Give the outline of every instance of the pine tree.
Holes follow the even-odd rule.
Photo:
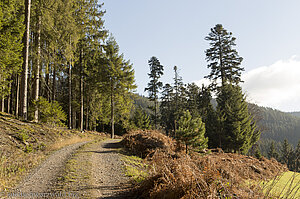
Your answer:
[[[205,87],[203,84],[201,88],[199,91],[197,102],[198,108],[199,113],[205,124],[206,129],[206,133],[205,136],[208,137],[208,147],[211,148],[216,148],[221,146],[221,141],[222,137],[220,136],[222,135],[220,127],[220,122],[216,111],[213,106],[211,102],[212,100],[212,95],[210,89],[211,88]]]
[[[163,88],[160,107],[161,118],[161,122],[165,129],[167,135],[171,135],[171,132],[175,130],[175,126],[174,122],[175,118],[175,113],[174,96],[173,87],[169,84],[165,84]]]
[[[199,105],[200,89],[195,83],[191,83],[193,84],[188,84],[187,87],[186,91],[187,97],[187,102],[186,104],[187,108],[193,117],[193,118],[202,116],[201,117],[203,118],[204,115],[200,115]]]
[[[196,151],[200,151],[207,147],[207,144],[208,140],[205,136],[205,125],[202,121],[201,118],[198,118],[192,119],[192,116],[189,111],[184,111],[183,114],[178,122],[178,126],[177,139],[178,139],[184,142],[186,146],[186,154],[188,151],[188,146],[192,146]]]
[[[186,108],[187,102],[187,98],[186,94],[187,94],[186,88],[182,80],[182,78],[179,74],[177,65],[176,67],[175,65],[173,69],[174,71],[174,79],[173,77],[174,83],[173,89],[174,91],[174,100],[173,98],[174,104],[174,111],[173,109],[174,115],[173,122],[172,122],[174,125],[174,137],[176,137],[176,132],[178,128],[177,125],[177,121],[181,118],[179,118],[180,116]]]
[[[268,158],[270,159],[271,158],[275,158],[277,160],[279,156],[279,155],[275,148],[275,144],[273,140],[270,146],[270,148],[268,152]]]
[[[11,1],[1,1],[0,4],[0,67],[0,99],[2,99],[2,105],[1,110],[4,111],[4,107],[3,103],[6,96],[8,96],[7,104],[8,106],[7,111],[10,112],[11,97],[10,96],[11,91],[12,87],[11,84],[14,77],[17,77],[22,67],[22,58],[21,58],[23,46],[21,42],[24,32],[24,26],[23,22],[24,20],[23,1],[19,0],[13,0]]]
[[[290,164],[290,159],[292,155],[292,146],[289,144],[287,139],[284,139],[284,140],[282,144],[281,151],[281,155],[280,157],[281,163],[286,164],[289,168]]]
[[[137,107],[139,108],[136,108],[135,113],[134,111],[133,120],[132,118],[135,127],[137,127],[139,129],[145,130],[150,128],[150,119],[146,112],[141,109],[141,107]]]
[[[163,86],[162,82],[159,81],[160,78],[163,74],[163,67],[160,63],[160,62],[155,56],[151,57],[149,61],[148,61],[150,69],[150,73],[148,73],[148,75],[150,79],[150,81],[147,88],[145,88],[145,91],[148,91],[149,95],[149,99],[154,102],[154,121],[155,129],[157,129],[157,123],[158,105],[158,97],[159,91],[162,87]]]
[[[131,64],[123,59],[123,55],[119,55],[119,47],[112,36],[107,42],[105,46],[104,46],[106,57],[105,73],[106,77],[105,76],[106,83],[102,85],[108,88],[107,93],[109,94],[111,103],[110,102],[111,110],[111,137],[114,138],[114,130],[115,120],[125,122],[129,119],[129,116],[132,104],[132,100],[130,96],[130,92],[137,87],[134,83],[134,71]]]
[[[237,85],[241,80],[240,75],[241,77],[241,71],[245,70],[240,66],[243,58],[239,56],[237,51],[234,49],[235,43],[236,38],[233,37],[231,32],[227,32],[221,24],[217,24],[211,31],[207,37],[205,37],[205,40],[209,41],[211,47],[205,51],[206,55],[206,59],[209,63],[208,68],[211,68],[211,73],[205,77],[213,81],[212,87],[216,88],[217,80],[221,80],[222,85],[223,87],[226,83],[235,84]]]
[[[221,136],[220,134],[221,140],[220,147],[229,152],[238,152],[244,154],[246,154],[253,144],[257,142],[261,133],[256,129],[256,125],[248,111],[248,106],[245,97],[242,93],[241,87],[228,84],[225,84],[220,90],[218,94],[217,99],[218,104],[217,109],[221,125],[220,128]]]
[[[300,172],[300,141],[299,139],[296,149],[294,151],[294,164],[295,166],[294,171],[296,172]]]

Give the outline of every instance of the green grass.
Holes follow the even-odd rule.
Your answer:
[[[262,182],[261,185],[266,196],[266,197],[271,198],[287,198],[291,199],[296,198],[294,199],[300,198],[300,173],[299,173],[288,171],[279,176],[274,179],[267,182]]]
[[[132,178],[135,182],[139,183],[143,181],[148,175],[147,168],[148,170],[148,165],[143,162],[143,159],[140,158],[136,156],[124,155],[124,153],[122,159],[125,164],[125,175]]]

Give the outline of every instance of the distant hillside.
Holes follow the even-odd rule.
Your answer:
[[[288,112],[288,113],[297,117],[300,117],[300,112]]]
[[[261,136],[261,138],[265,139],[274,140],[278,142],[282,142],[285,138],[288,140],[291,145],[292,143],[295,147],[296,146],[300,138],[300,117],[297,117],[289,113],[281,112],[281,111],[270,108],[261,107],[254,105],[258,111],[260,116],[260,118],[258,124],[263,130]]]
[[[138,94],[134,94],[134,105],[135,107],[139,107],[143,109],[147,114],[152,114],[153,112],[149,107],[153,106],[155,104],[146,97],[142,96]]]

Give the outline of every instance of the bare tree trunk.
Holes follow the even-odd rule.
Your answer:
[[[45,80],[46,90],[47,100],[50,101],[51,100],[50,97],[51,99],[50,95],[51,97],[50,92],[50,87],[49,82],[50,76],[49,78],[50,74],[49,76],[50,66],[50,64],[48,64],[45,74]]]
[[[21,115],[24,120],[27,120],[27,100],[28,74],[28,64],[29,46],[30,26],[30,16],[31,0],[25,0],[25,24],[26,30],[24,34],[23,41],[24,45],[23,54],[23,62],[22,81],[22,101],[21,99],[22,107],[22,111]]]
[[[2,96],[1,103],[1,112],[4,112],[5,110],[5,101],[4,96]]]
[[[83,106],[84,101],[83,97],[84,93],[82,92],[84,92],[83,87],[83,49],[81,49],[80,56],[80,71],[81,69],[80,74],[80,102],[81,106],[80,117],[80,130],[83,131],[84,110],[84,104]]]
[[[53,68],[53,77],[52,92],[52,101],[55,101],[56,97],[56,66],[54,63]]]
[[[7,113],[8,113],[12,112],[10,110],[11,101],[12,89],[12,84],[10,81],[9,85],[9,89],[10,93],[8,96],[7,101]]]
[[[154,106],[155,104],[154,110],[155,108],[154,113],[155,116],[154,120],[155,126],[155,131],[157,128],[157,101],[155,98]]]
[[[76,129],[76,114],[77,114],[73,108],[72,115],[72,128],[75,129]]]
[[[35,85],[34,100],[37,102],[39,98],[39,90],[40,72],[40,67],[41,59],[40,61],[41,53],[41,34],[41,17],[39,14],[38,19],[38,23],[37,40],[37,62],[35,78]],[[38,122],[39,116],[39,111],[37,106],[35,107],[34,118],[34,122]]]
[[[89,96],[87,93],[86,98],[86,128],[84,129],[88,130],[89,124]]]
[[[16,96],[15,111],[15,116],[18,117],[19,115],[19,100],[20,86],[20,79],[18,74],[16,77]]]
[[[69,123],[69,129],[72,129],[72,76],[71,65],[72,61],[70,61],[69,66],[69,80],[68,78],[69,82],[69,120],[68,125]]]
[[[111,80],[111,138],[114,139],[114,92],[113,83]]]

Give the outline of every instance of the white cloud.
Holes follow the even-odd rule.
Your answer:
[[[248,101],[255,103],[261,106],[272,107],[284,111],[300,111],[300,61],[296,55],[287,60],[281,60],[274,63],[269,66],[262,66],[247,72],[242,75],[242,79],[244,82],[242,85],[244,92],[246,92]],[[194,81],[199,87],[203,84],[208,85],[209,81],[205,79]]]
[[[288,60],[280,60],[269,66],[265,66],[254,69],[244,74],[241,78],[246,82],[242,86],[244,90],[248,95],[248,98],[259,105],[271,107],[284,111],[295,111],[300,110],[300,59],[299,61],[295,55]]]

